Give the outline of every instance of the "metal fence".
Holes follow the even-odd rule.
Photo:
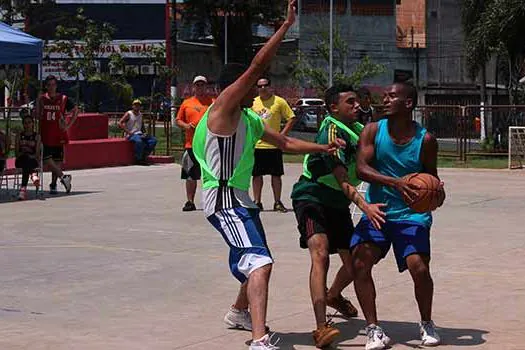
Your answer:
[[[437,137],[440,149],[440,155],[458,158],[459,160],[466,161],[468,157],[477,156],[489,157],[496,156],[506,156],[508,152],[508,126],[525,126],[525,105],[490,105],[486,106],[478,105],[424,105],[416,107],[412,117]],[[174,106],[171,113],[167,112],[159,113],[143,112],[143,119],[146,131],[157,138],[158,142],[155,154],[160,155],[172,155],[183,150],[184,146],[184,131],[174,125],[172,118],[178,110],[179,106]],[[0,108],[0,129],[13,140],[16,132],[21,128],[21,116],[33,112],[28,108]],[[108,116],[108,137],[124,137],[123,132],[118,125],[119,120],[125,112],[121,111],[103,113]],[[375,119],[380,119],[383,115],[381,106],[375,106]],[[301,132],[293,135],[305,139],[312,140],[314,136]],[[317,119],[317,126],[322,119],[318,114]],[[307,131],[317,132],[315,127]]]

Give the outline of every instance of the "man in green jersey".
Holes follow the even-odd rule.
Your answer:
[[[358,138],[363,127],[357,120],[359,104],[356,98],[356,94],[350,85],[337,85],[328,89],[325,94],[325,103],[330,114],[324,120],[316,137],[316,142],[320,144],[329,144],[339,138],[345,140],[346,146],[331,154],[315,153],[306,155],[303,168],[303,174],[294,186],[291,196],[300,234],[300,247],[309,250],[311,258],[310,283],[310,291],[317,327],[313,334],[314,341],[319,348],[329,345],[340,332],[326,321],[326,305],[334,308],[347,317],[357,316],[357,311],[351,303],[341,295],[341,291],[352,282],[351,257],[349,250],[349,243],[354,228],[349,206],[353,201],[379,228],[384,221],[384,214],[381,210],[382,204],[368,204],[355,188],[359,183],[356,173],[356,154]],[[343,265],[339,270],[330,289],[326,288],[327,273],[329,266],[329,254],[339,253]]]
[[[250,197],[248,192],[254,164],[254,155],[256,143],[261,139],[280,148],[284,151],[299,153],[322,152],[334,152],[345,143],[337,139],[331,143],[322,145],[303,141],[285,136],[265,126],[261,118],[250,109],[257,94],[255,88],[256,82],[268,67],[287,31],[295,21],[296,0],[289,0],[287,18],[279,29],[261,49],[247,69],[237,64],[229,64],[224,67],[218,80],[221,93],[210,107],[196,127],[193,143],[194,154],[201,167],[204,212],[209,222],[219,231],[230,248],[229,264],[231,272],[242,284],[236,301],[224,318],[225,322],[231,327],[247,329],[252,331],[250,350],[273,350],[278,348],[271,341],[265,327],[269,280],[273,262],[259,215],[259,209]]]

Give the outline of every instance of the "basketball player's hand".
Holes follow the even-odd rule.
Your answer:
[[[327,152],[330,153],[334,153],[338,150],[342,148],[346,147],[346,143],[343,139],[337,138],[336,139],[328,144]]]
[[[378,203],[376,204],[369,204],[365,207],[363,211],[376,229],[380,230],[382,226],[385,222],[386,214],[380,209],[386,207],[386,204],[382,203]]]
[[[288,10],[287,14],[286,23],[291,26],[295,21],[296,17],[297,7],[297,0],[289,0],[288,3]]]
[[[399,178],[396,182],[394,188],[403,195],[407,204],[409,205],[413,202],[418,198],[418,190],[420,190],[420,186],[410,183],[409,183],[402,178]]]
[[[446,194],[444,188],[444,182],[441,181],[440,183],[439,192],[438,207],[441,207],[443,204],[446,198]]]

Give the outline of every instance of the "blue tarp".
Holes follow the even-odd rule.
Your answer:
[[[0,21],[0,64],[36,64],[41,63],[42,59],[43,41],[24,32],[16,29]]]

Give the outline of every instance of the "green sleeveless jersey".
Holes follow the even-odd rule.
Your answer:
[[[213,107],[210,107],[197,126],[195,132],[192,146],[194,154],[201,168],[202,176],[202,187],[204,190],[218,187],[221,185],[232,187],[244,191],[248,191],[250,185],[254,163],[254,151],[256,143],[262,136],[264,132],[264,125],[262,119],[254,112],[248,108],[242,109],[240,122],[244,123],[246,129],[241,137],[236,138],[237,142],[242,142],[242,148],[239,157],[232,171],[228,172],[232,174],[226,178],[221,178],[221,175],[213,171],[207,161],[207,147],[210,147],[209,152],[213,146],[208,145],[208,137],[209,133],[207,125],[209,111]],[[231,167],[231,164],[224,164],[223,168]],[[233,148],[231,153],[236,152]]]
[[[361,123],[355,122],[349,126],[330,116],[327,116],[321,125],[318,133],[316,137],[316,142],[320,144],[327,144],[333,141],[337,138],[343,139],[346,143],[346,147],[337,151],[335,155],[318,153],[306,155],[303,164],[303,173],[300,179],[294,186],[291,197],[294,200],[305,200],[317,202],[323,205],[336,208],[341,208],[348,207],[350,201],[344,194],[332,172],[334,168],[341,165],[346,168],[350,184],[356,186],[360,184],[360,180],[357,178],[356,169],[356,159],[357,145],[360,133],[364,127]]]

